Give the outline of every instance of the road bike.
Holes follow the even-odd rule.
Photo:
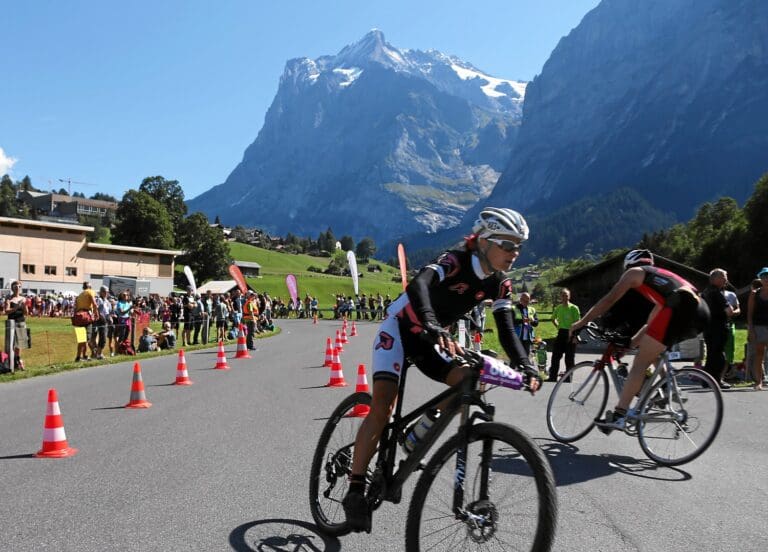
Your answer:
[[[407,414],[401,413],[407,370],[401,374],[397,404],[391,421],[385,428],[376,452],[366,474],[367,490],[366,497],[373,512],[384,500],[399,504],[406,479],[417,470],[423,470],[413,492],[406,523],[406,551],[445,550],[519,550],[546,551],[551,549],[556,527],[557,507],[555,483],[549,462],[542,451],[530,437],[514,426],[493,421],[495,407],[486,400],[487,384],[481,385],[481,370],[501,362],[486,355],[467,350],[453,361],[467,363],[469,376]],[[334,411],[322,431],[313,459],[310,480],[310,506],[314,520],[322,531],[336,537],[350,533],[341,502],[347,491],[355,440],[362,418],[350,416],[371,403],[371,394],[359,392],[345,398]],[[450,399],[449,405],[408,455],[399,449],[417,419],[446,399]],[[461,416],[458,431],[440,446],[425,466],[422,461],[457,414]]]
[[[637,437],[644,453],[656,463],[668,466],[680,465],[691,461],[703,453],[714,441],[721,425],[723,413],[722,395],[718,383],[707,373],[694,367],[674,368],[671,363],[676,354],[665,351],[648,372],[633,407],[628,410],[625,434]],[[573,442],[587,435],[605,410],[609,392],[609,378],[620,395],[627,373],[627,365],[620,360],[630,350],[629,337],[613,332],[602,330],[590,323],[585,329],[593,338],[606,342],[607,346],[598,360],[580,362],[564,373],[553,389],[547,405],[547,425],[552,436],[560,442]]]

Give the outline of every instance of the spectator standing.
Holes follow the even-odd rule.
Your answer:
[[[83,311],[90,313],[94,320],[98,315],[98,306],[95,299],[95,293],[91,288],[90,282],[83,282],[82,291],[77,297],[75,301],[75,313]],[[87,350],[89,343],[93,354],[95,348],[94,337],[92,334],[92,323],[85,327],[86,337],[86,342],[77,344],[77,353],[75,361],[89,360]]]
[[[708,305],[710,313],[710,319],[704,330],[704,337],[707,350],[704,370],[712,376],[720,385],[721,389],[730,389],[731,385],[723,381],[726,364],[725,347],[728,334],[728,322],[732,314],[733,310],[726,300],[723,291],[727,281],[727,272],[719,267],[710,271],[708,287],[702,293],[702,297]]]
[[[27,340],[26,317],[29,311],[26,300],[21,293],[21,281],[11,281],[11,288],[12,293],[9,299],[5,302],[4,309],[8,319],[15,321],[15,329],[13,353],[14,353],[14,369],[21,371],[25,369],[23,361],[20,356],[21,344],[26,344]]]
[[[535,332],[534,328],[539,324],[538,316],[534,307],[530,306],[530,294],[524,291],[520,296],[519,301],[513,310],[514,324],[515,331],[519,338],[527,355],[530,355],[532,343],[535,337]]]
[[[133,307],[132,303],[129,299],[127,293],[124,291],[119,293],[117,303],[115,307],[115,311],[117,316],[117,324],[116,339],[119,350],[119,345],[129,339],[131,327],[131,316],[133,312]]]
[[[318,301],[316,296],[313,296],[312,299],[311,304],[310,302],[311,315],[313,319],[318,315]],[[359,319],[359,312],[358,314],[358,321]],[[271,320],[269,320],[270,325],[271,324]]]
[[[761,282],[761,287],[750,294],[748,304],[747,320],[748,328],[748,339],[752,346],[753,353],[751,359],[752,365],[751,367],[755,383],[754,390],[764,390],[763,380],[765,375],[763,371],[763,365],[766,349],[768,345],[768,267],[763,267],[757,275]]]
[[[726,373],[730,372],[734,366],[735,342],[735,328],[734,319],[740,315],[741,313],[739,301],[736,293],[728,289],[724,289],[723,293],[726,300],[732,309],[732,313],[728,318],[727,324],[728,328],[728,333],[724,350],[725,350],[726,364]]]
[[[243,318],[246,324],[247,328],[246,345],[248,350],[255,350],[254,339],[254,335],[257,330],[257,324],[259,315],[258,304],[254,292],[249,290],[247,294],[246,301],[243,307]]]
[[[578,307],[570,302],[570,291],[565,287],[560,294],[560,303],[553,308],[552,322],[558,330],[554,343],[548,381],[553,382],[557,381],[561,358],[565,355],[565,367],[566,371],[575,364],[575,350],[576,348],[575,341],[569,337],[569,331],[574,322],[580,319],[580,311]]]
[[[110,322],[110,318],[112,313],[112,305],[108,296],[108,287],[101,285],[96,301],[98,312],[98,318],[94,324],[94,333],[93,340],[95,344],[94,354],[98,360],[104,359],[103,351],[107,343],[107,333]]]
[[[192,290],[192,286],[186,286],[186,293],[182,298],[182,313],[184,325],[182,331],[182,345],[185,346],[191,345],[192,339],[191,339],[193,327],[193,311],[196,305],[195,299]]]
[[[204,322],[205,312],[202,299],[199,295],[195,295],[195,300],[192,307],[192,325],[194,334],[193,335],[193,345],[198,345],[199,343],[200,333]]]

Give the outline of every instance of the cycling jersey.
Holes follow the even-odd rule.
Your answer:
[[[668,346],[673,345],[678,342],[695,336],[699,332],[703,330],[709,319],[709,310],[705,302],[700,300],[696,294],[696,288],[685,279],[672,272],[654,266],[646,265],[641,267],[645,273],[643,284],[634,289],[647,299],[662,308],[648,323],[646,335]]]
[[[500,343],[514,364],[529,363],[518,337],[514,334],[512,318],[511,280],[502,272],[485,275],[476,256],[468,249],[449,250],[423,269],[408,285],[403,293],[389,305],[387,318],[382,324],[373,350],[373,380],[383,378],[397,380],[406,363],[413,363],[430,378],[443,382],[451,368],[447,356],[438,352],[434,346],[422,338],[424,324],[435,324],[445,328],[454,323],[474,307],[486,299],[493,300],[492,307],[498,328]]]

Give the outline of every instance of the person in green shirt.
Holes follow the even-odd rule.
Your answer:
[[[552,382],[557,382],[560,363],[561,358],[565,355],[565,367],[566,371],[575,364],[575,343],[568,334],[572,324],[581,318],[579,307],[570,302],[570,291],[565,287],[560,294],[560,303],[553,308],[552,322],[558,330],[553,346],[553,350],[549,374],[547,381]]]

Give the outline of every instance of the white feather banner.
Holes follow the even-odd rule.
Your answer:
[[[357,264],[356,259],[355,253],[351,250],[347,252],[347,258],[353,282],[354,291],[355,295],[359,295],[359,277]]]

